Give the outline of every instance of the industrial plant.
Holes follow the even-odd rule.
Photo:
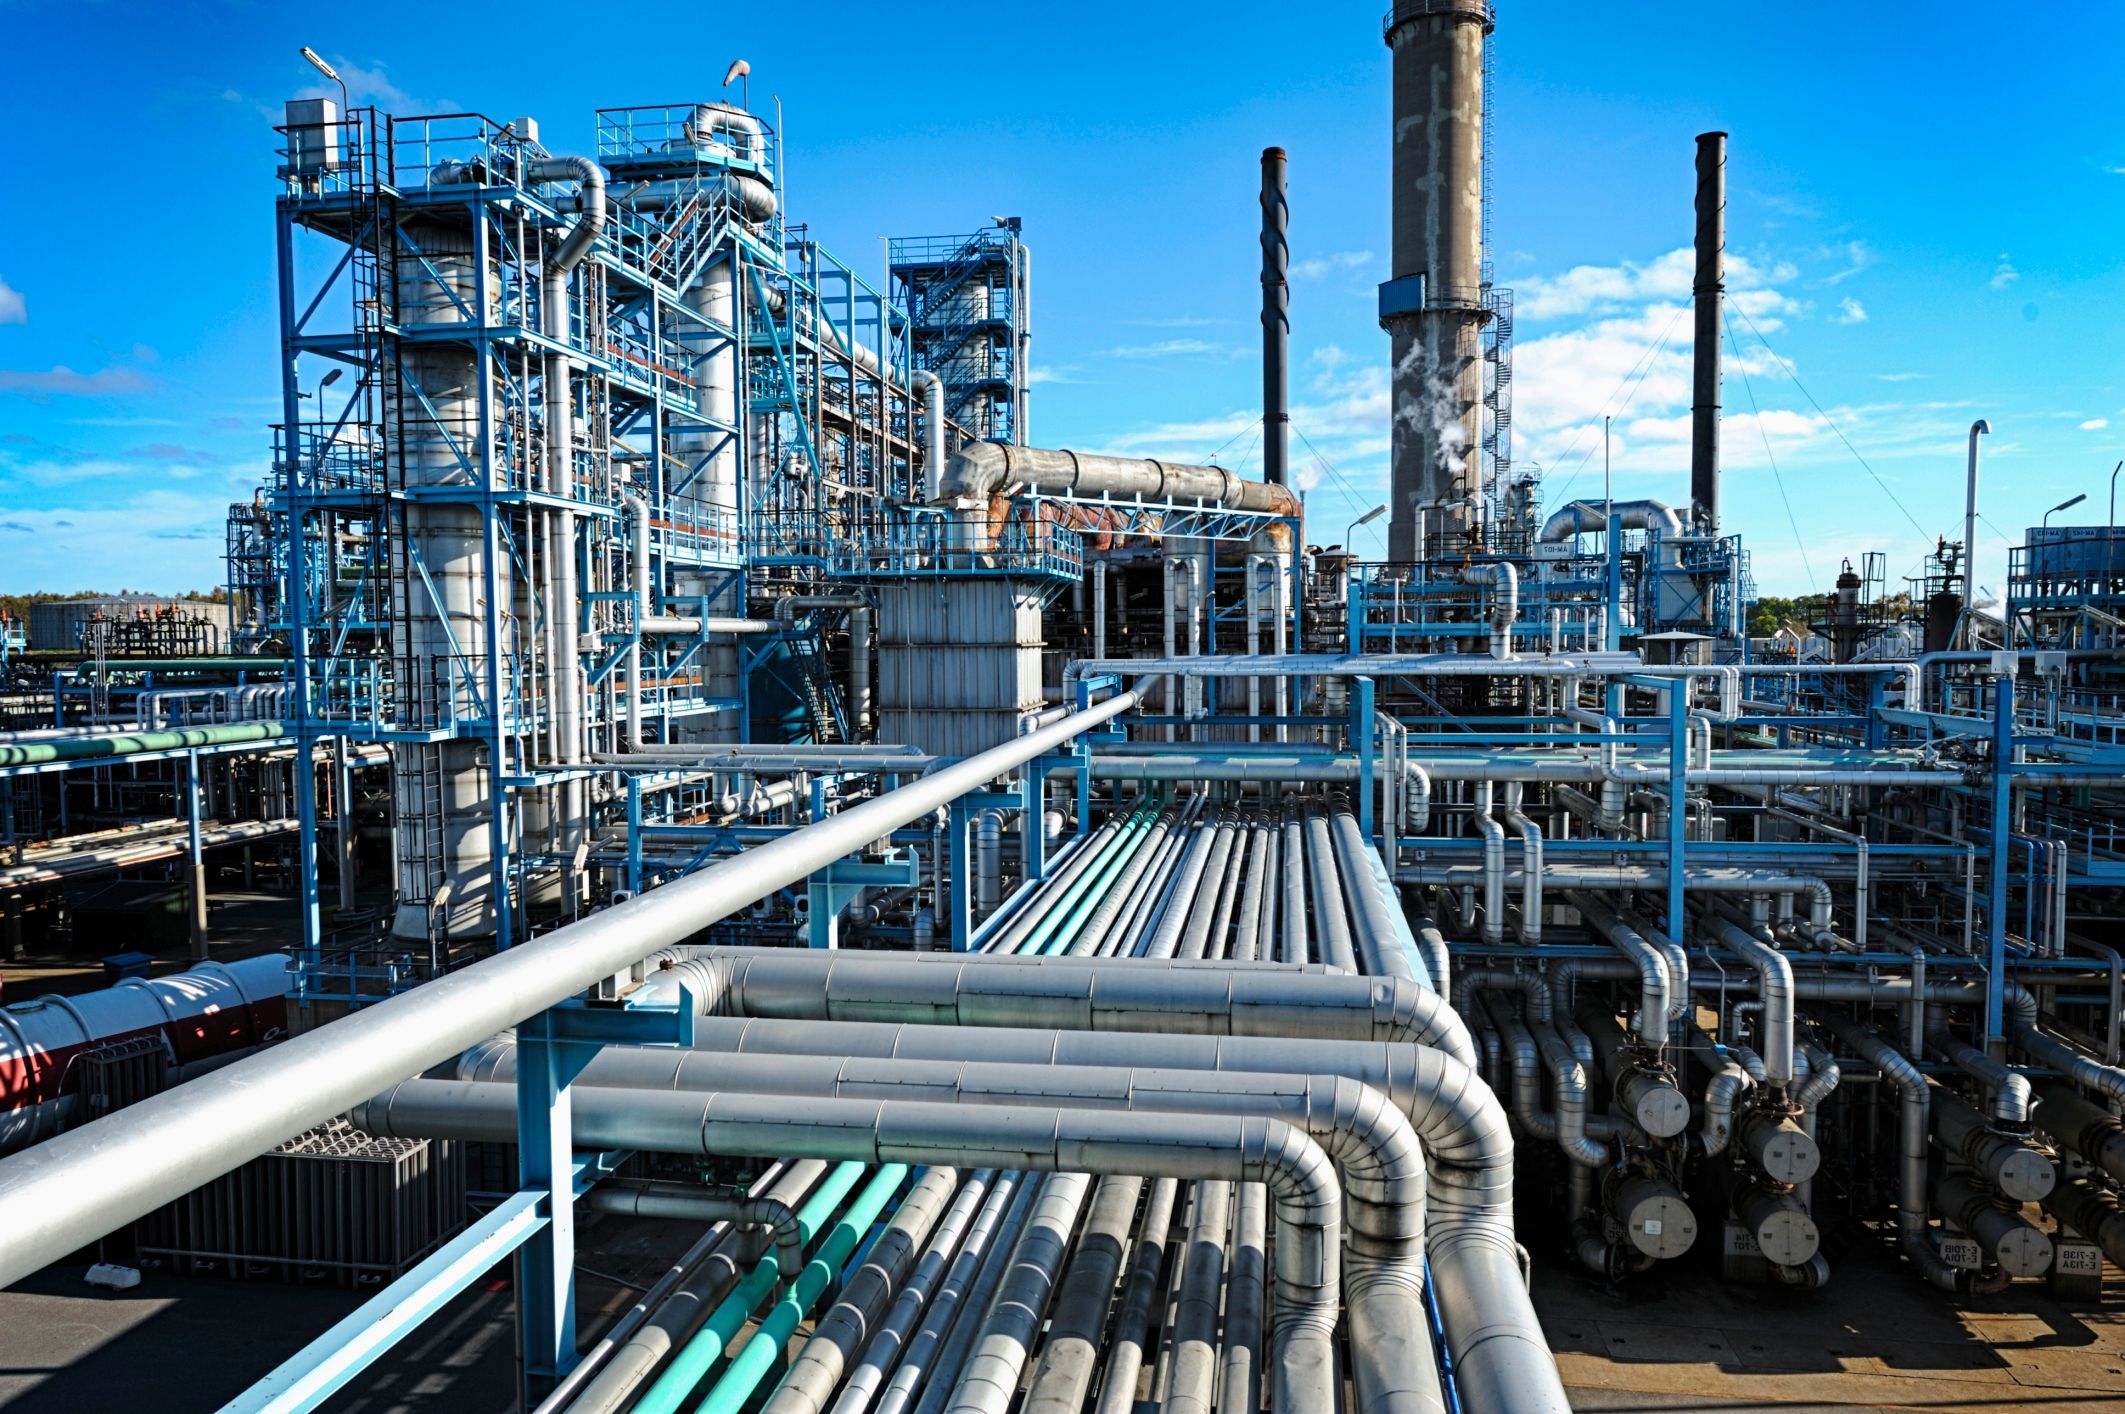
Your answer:
[[[1032,365],[1036,230],[1005,217],[968,232],[893,237],[868,274],[826,250],[785,198],[779,115],[729,85],[675,104],[598,109],[590,151],[549,149],[535,117],[405,113],[298,98],[230,190],[275,230],[280,340],[270,479],[227,509],[224,596],[50,604],[0,638],[0,956],[76,959],[73,986],[9,978],[0,1011],[0,1272],[7,1325],[34,1333],[50,1293],[117,1289],[248,1322],[303,1293],[339,1303],[251,1373],[185,1374],[186,1396],[236,1412],[318,1410],[458,1364],[469,1301],[501,1316],[502,1390],[444,1385],[416,1408],[813,1414],[1541,1414],[1573,1408],[1544,1291],[1560,1282],[1656,1322],[1673,1282],[1802,1313],[1840,1301],[1848,1263],[1889,1272],[1914,1307],[1957,1314],[2022,1292],[2100,1312],[2125,1270],[2125,844],[2125,545],[2111,527],[2030,528],[1983,613],[1972,563],[1988,423],[1969,426],[1965,537],[1939,543],[1914,594],[1890,595],[1878,560],[1849,565],[1806,632],[1753,634],[1750,549],[1720,501],[1728,135],[1676,133],[1677,212],[1695,211],[1689,499],[1554,498],[1512,451],[1514,301],[1490,263],[1490,0],[1396,0],[1374,35],[1393,71],[1391,268],[1377,301],[1393,407],[1386,560],[1364,560],[1308,519],[1291,457],[1287,155],[1259,153],[1261,278],[1231,302],[1262,333],[1261,473],[1067,450],[1040,438]],[[297,903],[229,948],[233,894]],[[112,1379],[153,1409],[172,1375],[143,1363]],[[638,1261],[594,1302],[586,1286],[629,1243]]]

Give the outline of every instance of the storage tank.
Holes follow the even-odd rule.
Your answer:
[[[181,1081],[282,1035],[286,1027],[286,958],[276,953],[225,964],[203,963],[188,971],[158,979],[129,979],[109,988],[72,997],[50,995],[0,1008],[0,1153],[12,1152],[94,1116],[76,1115],[86,1059],[100,1049],[143,1038],[160,1040],[167,1081]]]

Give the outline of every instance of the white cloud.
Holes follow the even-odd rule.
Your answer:
[[[1291,272],[1298,279],[1319,279],[1337,273],[1358,271],[1371,264],[1375,258],[1374,253],[1368,250],[1337,252],[1309,257],[1291,266]]]
[[[1858,299],[1847,296],[1840,301],[1840,313],[1833,317],[1833,322],[1845,325],[1854,325],[1866,322],[1868,318],[1867,311]]]
[[[460,105],[448,99],[426,100],[408,93],[391,79],[384,64],[364,65],[335,56],[327,56],[335,70],[347,86],[348,97],[355,106],[375,106],[400,117],[416,115],[458,111]],[[342,96],[337,83],[317,83],[296,91],[296,98],[330,98],[337,102]]]
[[[1826,277],[1822,283],[1828,285],[1835,285],[1861,273],[1875,263],[1877,255],[1866,241],[1853,240],[1827,253],[1833,258],[1845,261],[1845,267]]]
[[[2085,420],[2079,423],[2079,430],[2088,431],[2099,431],[2109,427],[2109,419],[2102,417],[2098,417]]]
[[[1125,345],[1107,350],[1107,357],[1126,359],[1151,359],[1213,355],[1227,356],[1236,352],[1228,346],[1196,338],[1177,338],[1147,344]]]
[[[1068,385],[1079,384],[1087,381],[1074,376],[1077,370],[1074,366],[1051,367],[1047,366],[1035,366],[1029,372],[1027,378],[1028,386],[1057,385]]]
[[[1639,302],[1687,299],[1694,281],[1695,253],[1688,247],[1680,247],[1645,263],[1624,261],[1614,265],[1581,265],[1554,277],[1533,276],[1515,281],[1516,315],[1531,320],[1555,320],[1579,315],[1615,312]],[[1732,301],[1746,308],[1753,319],[1765,313],[1793,312],[1799,306],[1768,287],[1772,281],[1792,281],[1799,273],[1791,264],[1780,260],[1766,270],[1745,256],[1729,252],[1727,259],[1727,287]]]
[[[0,393],[16,392],[40,401],[55,395],[91,397],[145,391],[153,381],[136,369],[116,366],[103,368],[92,373],[82,373],[61,364],[46,370],[0,370]]]
[[[221,580],[226,498],[154,489],[134,496],[122,504],[107,500],[80,506],[32,509],[10,508],[0,517],[0,578],[10,590],[30,590],[77,586],[82,565],[123,566],[126,584],[149,591],[170,593],[211,588]]]
[[[1872,376],[1878,381],[1897,383],[1921,380],[1927,376],[1923,373],[1907,372],[1881,373]]]
[[[8,285],[4,279],[0,279],[0,324],[27,324],[26,302],[22,294]]]
[[[1990,280],[1990,287],[1996,291],[2002,291],[2020,278],[2019,272],[2011,262],[2007,253],[2003,252],[2000,256],[1998,265]]]

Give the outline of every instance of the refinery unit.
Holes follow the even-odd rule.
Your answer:
[[[1308,526],[1289,458],[1286,154],[1260,154],[1263,475],[1042,447],[1032,417],[1033,259],[1019,221],[891,241],[883,286],[832,255],[784,202],[776,121],[725,98],[597,111],[592,152],[549,151],[536,121],[289,102],[256,204],[275,188],[282,377],[272,479],[227,516],[227,606],[85,610],[52,643],[4,646],[5,946],[95,935],[100,886],[144,874],[190,970],[0,1009],[0,1283],[48,1268],[350,1285],[365,1301],[261,1382],[214,1392],[234,1411],[318,1409],[505,1262],[523,1410],[889,1411],[1528,1414],[1571,1407],[1529,1285],[1568,1269],[1621,1291],[1684,1263],[1803,1302],[1836,1299],[1835,1228],[1950,1307],[2027,1283],[2090,1302],[2125,1256],[2125,955],[2118,950],[2125,549],[2106,527],[2030,530],[1997,612],[1981,615],[1965,540],[1939,544],[1918,593],[1892,600],[1877,564],[1847,565],[1813,633],[1752,638],[1750,556],[1719,502],[1727,135],[1697,137],[1690,500],[1543,499],[1540,473],[1512,461],[1512,300],[1488,265],[1488,0],[1396,0],[1381,29],[1393,63],[1391,278],[1378,289],[1394,411],[1387,561],[1362,562]],[[660,1276],[610,1320],[577,1319],[581,1229],[655,1219],[695,1224]],[[297,931],[255,957],[211,962],[209,894],[238,877],[294,893]],[[1959,466],[1976,516],[1986,425]]]

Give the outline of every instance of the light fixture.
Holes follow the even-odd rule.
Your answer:
[[[351,101],[346,83],[333,67],[329,64],[309,46],[301,46],[300,51],[301,56],[326,78],[340,86],[342,93],[342,104],[341,119],[346,119],[351,111]]]
[[[2083,502],[2087,499],[2086,493],[2080,493],[2046,511],[2040,523],[2044,528],[2048,528],[2049,517],[2057,512],[2069,509]]]

